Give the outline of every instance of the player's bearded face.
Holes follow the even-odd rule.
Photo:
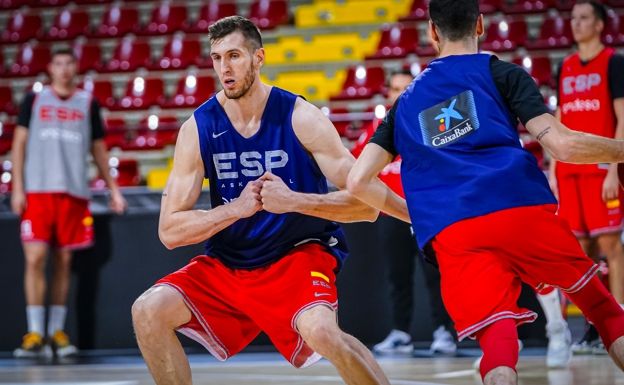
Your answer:
[[[231,89],[224,87],[224,92],[226,97],[230,99],[238,99],[244,96],[249,90],[253,84],[255,80],[255,74],[254,67],[252,62],[248,68],[242,80],[240,80],[240,84],[235,87]]]

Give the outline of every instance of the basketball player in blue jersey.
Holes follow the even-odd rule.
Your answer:
[[[326,178],[342,189],[354,159],[342,145],[333,125],[317,108],[289,92],[262,83],[258,75],[265,59],[258,27],[245,18],[233,15],[210,26],[211,56],[223,89],[197,109],[181,128],[175,152],[173,169],[163,194],[159,230],[161,241],[170,248],[206,241],[206,255],[197,257],[182,269],[161,279],[134,303],[132,313],[138,344],[156,384],[192,384],[190,367],[175,330],[199,342],[219,360],[225,360],[242,350],[263,330],[281,354],[296,368],[305,367],[324,357],[331,361],[347,384],[390,384],[372,355],[359,341],[339,329],[336,316],[337,302],[335,276],[345,256],[345,239],[336,222],[373,221],[379,212],[354,198],[346,191],[328,192]],[[212,209],[207,211],[193,209],[205,177],[209,178]]]
[[[624,162],[624,142],[570,130],[554,118],[545,107],[540,92],[530,76],[520,67],[498,60],[495,56],[478,53],[478,38],[483,34],[483,20],[477,0],[431,0],[429,4],[429,31],[440,53],[400,97],[358,159],[348,177],[348,188],[351,193],[380,210],[412,223],[420,246],[434,252],[440,269],[442,297],[460,338],[476,338],[484,352],[479,369],[485,385],[514,385],[518,382],[515,370],[518,358],[517,324],[534,321],[536,314],[517,305],[522,280],[539,290],[549,284],[564,291],[596,327],[610,355],[620,368],[624,370],[624,312],[595,275],[597,267],[583,252],[567,223],[556,215],[556,201],[534,157],[521,147],[516,128],[518,118],[558,161],[576,163]],[[401,176],[407,203],[397,196],[375,177],[397,154],[403,158]]]

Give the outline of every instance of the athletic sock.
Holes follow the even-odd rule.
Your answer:
[[[561,303],[559,294],[559,290],[554,289],[547,294],[538,293],[537,297],[544,312],[547,321],[547,325],[551,325],[564,324],[565,322],[561,310]]]
[[[480,373],[483,380],[489,371],[498,367],[508,367],[516,370],[519,354],[517,329],[515,320],[511,319],[502,319],[477,332],[476,336],[483,352],[483,356],[480,363]]]
[[[44,337],[45,311],[44,306],[38,305],[26,305],[26,311],[28,328],[28,332],[35,332]]]
[[[575,293],[568,294],[571,300],[576,304],[586,317],[596,328],[603,341],[605,347],[608,351],[612,343],[621,336],[624,336],[624,311],[607,290],[598,277],[594,277],[581,289]]]
[[[48,336],[53,336],[56,331],[65,329],[64,327],[67,309],[66,306],[60,305],[51,305],[50,310],[48,324]]]

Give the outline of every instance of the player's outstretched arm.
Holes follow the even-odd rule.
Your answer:
[[[262,182],[258,181],[249,182],[239,197],[233,202],[208,210],[194,210],[193,208],[201,192],[204,175],[204,168],[200,153],[198,132],[195,120],[193,116],[181,126],[176,145],[172,170],[163,193],[159,225],[159,236],[162,242],[168,249],[201,242],[211,237],[239,219],[251,216],[262,208],[259,195]]]
[[[346,189],[346,181],[348,173],[354,162],[354,158],[342,144],[335,128],[329,120],[319,109],[302,99],[297,99],[293,114],[292,122],[295,133],[301,143],[315,160],[326,178],[337,187],[343,190],[324,194],[305,194],[292,191],[275,175],[267,174],[263,177],[264,183],[262,191],[262,196],[264,209],[271,212],[295,212],[339,222],[374,221],[378,215],[378,211],[355,198]]]
[[[550,152],[553,157],[562,162],[583,164],[602,163],[617,163],[624,162],[624,140],[612,139],[581,132],[571,130],[561,123],[551,114],[546,113],[529,120],[525,125],[528,131]]]
[[[348,176],[347,187],[350,193],[368,204],[386,213],[406,222],[410,223],[410,219],[405,200],[399,196],[377,178],[377,175],[382,171],[385,166],[393,160],[394,156],[380,146],[374,143],[369,143],[365,147],[352,168]]]

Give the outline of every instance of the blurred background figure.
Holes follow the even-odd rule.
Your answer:
[[[77,353],[64,330],[67,294],[69,290],[72,252],[92,245],[94,239],[93,228],[93,219],[89,210],[88,157],[90,152],[110,190],[111,208],[118,213],[122,213],[126,203],[109,171],[107,150],[103,141],[104,131],[99,105],[90,93],[76,88],[75,79],[77,68],[76,59],[72,50],[60,50],[53,53],[48,68],[51,82],[38,93],[28,93],[21,104],[12,146],[13,174],[13,189],[11,197],[11,205],[13,212],[21,217],[20,229],[25,258],[24,282],[28,333],[23,338],[22,345],[14,351],[15,358],[49,356],[53,353],[61,357]],[[46,262],[49,251],[52,251],[53,264],[46,334],[46,295],[47,289]]]
[[[438,269],[427,261],[417,246],[410,225],[391,216],[382,214],[376,222],[380,247],[386,254],[381,255],[388,268],[388,282],[390,286],[393,328],[385,339],[373,347],[374,352],[383,354],[402,353],[411,353],[414,348],[410,331],[412,320],[414,297],[414,273],[417,262],[422,267],[425,278],[434,327],[433,341],[430,347],[431,353],[454,354],[457,348],[452,332],[452,322],[444,307],[440,292],[440,277]],[[391,107],[407,87],[411,84],[413,77],[410,70],[393,72],[390,76],[388,86],[387,108]],[[401,160],[398,156],[393,162],[387,165],[378,177],[399,195],[404,196],[400,175]],[[379,121],[377,120],[368,125],[351,151],[357,158],[374,133]]]
[[[578,50],[563,59],[557,74],[558,109],[556,113],[561,122],[573,129],[611,138],[624,139],[624,57],[611,48],[604,45],[601,39],[609,21],[607,10],[599,1],[577,1],[572,10],[571,29]],[[622,230],[622,207],[621,190],[618,180],[616,164],[580,165],[552,161],[550,169],[549,180],[551,188],[559,200],[559,214],[567,220],[584,250],[596,263],[600,263],[600,257],[605,255],[608,268],[608,287],[619,304],[624,304],[624,251],[621,240]],[[592,325],[587,324],[585,335],[572,347],[576,354],[607,354],[596,330]]]

